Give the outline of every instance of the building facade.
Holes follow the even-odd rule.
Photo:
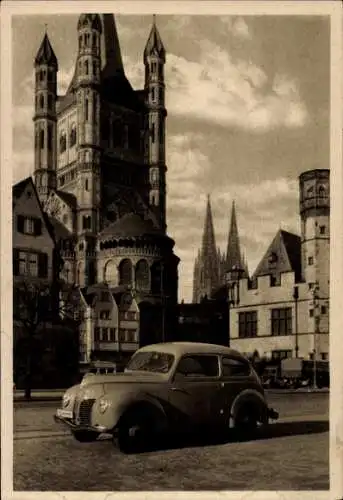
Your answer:
[[[275,358],[296,357],[323,360],[329,359],[329,284],[330,262],[330,181],[329,170],[317,169],[302,173],[299,178],[299,213],[301,221],[301,232],[300,236],[280,230],[274,238],[251,279],[243,278],[236,285],[239,289],[239,302],[230,306],[230,346],[250,354],[256,350],[260,355]]]
[[[154,19],[142,56],[145,72],[144,87],[138,91],[133,89],[125,74],[115,20],[113,14],[82,14],[79,18],[75,34],[78,44],[74,74],[65,95],[57,95],[58,60],[46,33],[34,60],[35,80],[34,100],[35,110],[33,119],[35,140],[34,169],[34,181],[41,205],[53,229],[59,254],[63,262],[60,275],[66,284],[80,287],[80,294],[88,297],[94,285],[104,284],[112,290],[121,287],[134,293],[136,305],[144,303],[177,304],[179,258],[173,252],[174,242],[167,234],[166,207],[166,142],[165,125],[166,119],[164,70],[166,53]],[[112,347],[132,336],[129,326],[121,328],[116,320],[108,326]],[[92,321],[92,332],[87,333],[89,341],[83,352],[88,353],[96,338],[101,350],[109,350],[97,333],[107,327]],[[92,315],[98,313],[96,305]],[[117,306],[111,299],[114,310]]]

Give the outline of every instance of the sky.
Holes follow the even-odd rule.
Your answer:
[[[176,241],[175,252],[181,259],[179,267],[179,301],[191,302],[194,261],[201,243],[207,194],[211,199],[217,246],[224,252],[227,243],[232,201],[236,203],[238,227],[242,249],[247,259],[250,273],[254,271],[275,234],[280,228],[299,234],[298,177],[305,170],[330,167],[329,121],[330,113],[330,24],[327,18],[319,16],[203,16],[159,15],[157,25],[167,52],[167,61],[165,70],[167,119],[167,212],[168,234]],[[77,48],[77,15],[30,16],[13,17],[13,146],[13,183],[33,174],[33,60],[45,31],[46,23],[49,37],[59,62],[58,93],[64,93],[72,76]],[[143,51],[151,26],[152,16],[117,15],[116,20],[126,74],[135,89],[142,88],[144,79]]]

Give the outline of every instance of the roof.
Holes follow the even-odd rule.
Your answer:
[[[55,192],[60,198],[72,208],[76,208],[76,198],[73,194],[63,191],[59,190]]]
[[[271,271],[278,273],[294,271],[296,280],[301,278],[301,240],[299,236],[280,229],[275,236],[268,248],[264,256],[260,262],[253,275],[253,279],[259,276],[271,274]],[[276,255],[276,260],[273,269],[271,269],[270,259],[271,255]]]
[[[56,240],[71,238],[73,236],[71,232],[56,218],[52,216],[48,216],[49,221],[52,226]]]
[[[32,177],[31,176],[26,178],[12,186],[12,197],[15,198],[19,198],[24,191],[28,184],[32,184],[33,185]]]
[[[214,344],[201,343],[193,342],[171,342],[167,343],[161,343],[149,345],[140,348],[140,351],[149,351],[153,350],[159,352],[166,352],[177,356],[181,356],[187,354],[203,354],[232,355],[240,357],[243,357],[241,353],[235,350],[228,347]]]
[[[47,64],[53,66],[57,69],[58,69],[58,64],[57,59],[49,40],[47,33],[45,33],[45,35],[40,46],[35,59],[35,65]]]
[[[149,219],[145,220],[137,214],[131,213],[125,215],[105,228],[103,230],[100,234],[100,237],[109,236],[114,237],[136,237],[153,234],[158,234],[159,232],[154,226],[152,221]]]
[[[294,234],[283,230],[281,230],[282,237],[290,262],[292,269],[295,273],[296,277],[300,277],[301,273],[301,240],[300,236]]]
[[[157,55],[165,61],[165,49],[161,38],[156,25],[155,18],[154,19],[153,24],[145,47],[144,54],[144,62],[146,62],[146,58],[151,54],[155,52]]]

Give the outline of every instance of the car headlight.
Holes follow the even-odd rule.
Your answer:
[[[70,404],[71,400],[71,396],[68,394],[64,394],[62,400],[62,405],[63,407],[67,407]]]
[[[106,399],[100,399],[99,402],[99,409],[100,413],[104,413],[109,407],[111,402]]]

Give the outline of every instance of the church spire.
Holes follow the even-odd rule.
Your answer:
[[[103,58],[102,70],[103,78],[108,78],[120,74],[124,74],[124,69],[119,39],[116,26],[115,17],[113,14],[102,14],[103,33],[102,42],[102,60]]]
[[[219,286],[219,262],[214,230],[212,212],[210,199],[210,195],[207,195],[207,203],[201,250],[197,265],[196,279],[194,285],[193,302],[200,302],[206,295],[209,299],[212,294]]]
[[[144,54],[144,63],[146,63],[147,59],[150,55],[154,54],[160,58],[165,63],[165,49],[163,43],[156,25],[156,17],[154,14],[153,18],[153,22],[151,30],[145,47]]]
[[[241,269],[245,269],[245,265],[244,265],[241,252],[237,224],[235,201],[233,201],[232,205],[231,216],[231,220],[228,240],[226,257],[225,268],[226,266],[226,271],[234,267]]]

